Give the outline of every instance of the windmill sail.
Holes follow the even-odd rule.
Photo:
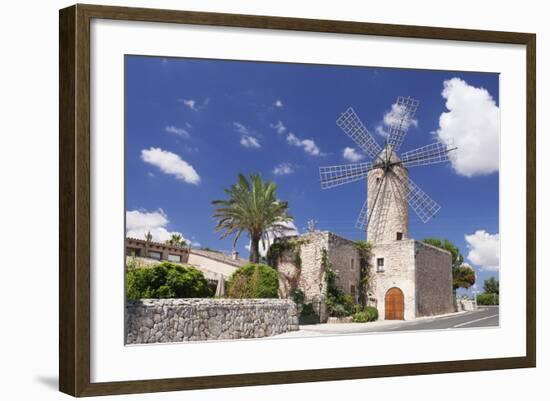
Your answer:
[[[400,148],[404,140],[407,131],[412,122],[419,104],[418,100],[408,97],[399,96],[396,103],[392,107],[393,121],[390,127],[390,135],[388,141],[388,143],[393,151],[397,152]]]
[[[363,124],[352,108],[350,107],[337,119],[336,123],[356,144],[374,160],[377,159],[382,150],[372,135]]]
[[[408,203],[423,223],[428,221],[441,209],[440,205],[436,202],[428,195],[408,176],[407,181],[408,193],[406,194]],[[394,173],[395,177],[402,182],[404,181],[399,176]]]
[[[372,168],[372,163],[368,162],[363,163],[356,163],[341,165],[322,167],[319,170],[322,190],[325,189],[334,187],[366,178],[369,172]]]
[[[401,162],[404,167],[412,167],[446,162],[450,160],[449,152],[457,148],[452,148],[441,142],[436,142],[407,152],[404,152],[401,156]]]

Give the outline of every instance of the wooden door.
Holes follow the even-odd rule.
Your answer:
[[[404,320],[404,296],[402,291],[398,288],[395,287],[388,290],[385,296],[385,320]]]

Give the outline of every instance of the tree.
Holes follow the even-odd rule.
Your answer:
[[[132,269],[128,269],[126,276],[126,288],[127,298],[132,300],[146,298],[198,298],[209,297],[213,295],[212,290],[202,272],[190,266],[184,266],[168,262],[164,262],[154,266],[139,267]]]
[[[250,263],[239,268],[231,275],[227,282],[228,294],[229,298],[278,298],[278,288],[279,284],[277,271],[271,267],[266,265]]]
[[[172,233],[170,239],[166,241],[166,244],[176,247],[183,247],[187,246],[187,243],[180,234],[174,233]]]
[[[452,261],[453,285],[453,293],[459,288],[468,288],[475,284],[475,271],[470,266],[464,265],[464,259],[459,249],[447,239],[442,240],[437,238],[427,238],[422,241],[428,244],[448,251],[451,253]]]
[[[485,293],[494,294],[499,294],[499,280],[495,279],[495,277],[491,277],[488,279],[484,280],[484,282],[483,289]]]
[[[476,276],[475,272],[473,268],[467,265],[463,265],[453,270],[453,289],[455,290],[461,288],[467,289],[474,284],[476,280]]]
[[[249,260],[253,263],[258,263],[260,259],[259,248],[259,242],[267,240],[268,232],[281,235],[289,229],[283,223],[291,221],[292,217],[288,215],[288,203],[277,199],[276,192],[277,187],[275,183],[268,181],[263,181],[259,174],[251,174],[249,181],[243,174],[239,174],[237,183],[223,190],[227,194],[227,199],[213,201],[212,204],[216,206],[213,216],[217,220],[216,231],[224,231],[221,237],[223,239],[232,235],[236,236],[233,243],[234,248],[243,231],[247,231],[251,242]]]

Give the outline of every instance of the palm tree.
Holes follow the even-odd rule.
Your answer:
[[[167,244],[176,247],[184,247],[188,244],[187,243],[180,234],[174,233],[172,233],[170,239],[169,239],[164,242]]]
[[[239,174],[237,183],[224,190],[228,198],[223,200],[215,200],[211,203],[216,206],[213,216],[217,220],[216,231],[225,231],[221,236],[221,240],[235,234],[233,245],[234,248],[243,231],[247,231],[251,242],[249,260],[254,263],[258,263],[260,258],[259,251],[259,242],[267,240],[268,233],[277,234],[282,234],[289,229],[284,223],[291,221],[292,217],[288,215],[288,203],[277,199],[276,192],[277,187],[275,183],[263,180],[259,174],[250,174],[250,182],[243,174]]]

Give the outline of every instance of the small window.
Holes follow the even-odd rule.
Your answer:
[[[397,232],[396,237],[397,240],[399,241],[403,239],[403,233],[401,232]]]
[[[353,258],[351,258],[351,270],[355,270],[355,259]]]
[[[161,253],[159,252],[149,251],[148,254],[149,258],[160,260],[161,258]]]
[[[356,289],[355,285],[351,284],[350,285],[350,294],[352,297],[354,301],[356,298]]]
[[[181,261],[181,255],[177,255],[169,254],[168,256],[168,260],[172,262],[175,262],[180,263]]]
[[[377,258],[377,272],[383,272],[384,270],[384,258]]]
[[[377,177],[376,180],[376,184],[379,184],[381,179],[379,178],[381,177]]]

